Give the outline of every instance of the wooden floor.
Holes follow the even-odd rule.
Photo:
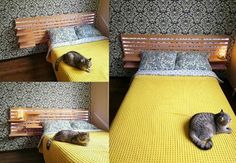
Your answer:
[[[56,77],[55,77],[52,66],[50,63],[46,62],[46,55],[44,54],[37,54],[35,55],[29,56],[0,62],[0,82],[18,82],[22,81],[29,82],[52,81],[56,81]]]
[[[25,150],[19,151],[3,152],[0,152],[0,162],[3,163],[44,163],[43,155],[38,152],[38,149],[29,149]]]

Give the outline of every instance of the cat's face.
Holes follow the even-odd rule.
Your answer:
[[[226,126],[230,123],[231,119],[229,115],[228,114],[223,112],[223,110],[221,110],[221,112],[217,114],[217,119],[216,119],[218,124],[220,124],[222,126]]]
[[[92,63],[91,58],[89,59],[82,59],[81,61],[83,65],[83,68],[86,69],[90,69],[92,65]]]
[[[88,143],[90,139],[89,138],[89,133],[83,132],[79,132],[81,133],[78,133],[77,137],[77,141],[81,143],[82,144],[87,145],[87,143]]]

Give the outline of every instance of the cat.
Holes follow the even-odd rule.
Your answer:
[[[90,140],[89,135],[89,133],[85,132],[77,132],[69,130],[62,130],[55,134],[53,138],[48,140],[47,145],[46,145],[48,150],[49,150],[52,140],[56,140],[57,141],[70,143],[79,145],[83,146],[87,146]]]
[[[194,144],[201,149],[206,150],[211,149],[213,145],[213,143],[211,139],[215,134],[226,133],[230,134],[232,131],[232,129],[228,127],[229,124],[231,120],[230,116],[222,110],[221,111],[221,112],[217,114],[209,113],[200,113],[196,114],[191,118],[189,126],[189,135]]]
[[[61,61],[65,61],[63,62],[71,66],[87,72],[90,72],[90,69],[92,65],[91,58],[88,59],[83,56],[79,53],[75,51],[70,51],[66,53],[57,59],[55,65],[55,70],[58,71],[58,68]]]

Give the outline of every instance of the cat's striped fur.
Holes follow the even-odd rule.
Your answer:
[[[226,133],[230,134],[232,131],[228,126],[231,119],[229,115],[221,110],[221,112],[217,114],[209,113],[200,113],[196,114],[191,118],[189,126],[189,134],[191,139],[195,145],[201,149],[207,150],[212,148],[213,144],[212,140],[211,139],[215,134]]]
[[[91,58],[88,59],[84,57],[84,56],[79,53],[75,51],[70,51],[66,53],[57,59],[55,63],[55,70],[58,71],[58,68],[61,61],[62,61],[67,64],[71,66],[87,72],[90,72],[90,69],[92,65]]]
[[[90,141],[89,134],[90,133],[84,132],[77,132],[70,130],[62,130],[55,134],[53,138],[48,140],[47,145],[46,145],[48,150],[49,149],[52,142],[52,140],[54,140],[64,142],[75,144],[83,146],[87,146],[88,142]]]

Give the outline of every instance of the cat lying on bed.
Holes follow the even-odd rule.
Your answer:
[[[189,127],[189,131],[190,137],[194,144],[201,149],[207,150],[212,148],[213,144],[211,139],[215,134],[226,133],[230,134],[232,131],[232,129],[228,127],[229,123],[230,123],[231,119],[229,115],[223,112],[223,110],[221,110],[221,112],[217,114],[209,113],[200,113],[196,114],[191,118]]]
[[[75,144],[83,146],[87,146],[88,143],[90,139],[89,138],[89,133],[85,132],[77,132],[69,130],[62,130],[55,134],[53,138],[48,140],[47,145],[46,145],[48,150],[49,150],[52,140],[54,140],[64,142]]]
[[[86,58],[77,52],[75,51],[70,51],[66,53],[57,59],[55,65],[55,70],[58,71],[58,68],[61,61],[62,61],[67,64],[71,66],[87,72],[90,72],[90,69],[92,65],[91,58],[89,59]]]

